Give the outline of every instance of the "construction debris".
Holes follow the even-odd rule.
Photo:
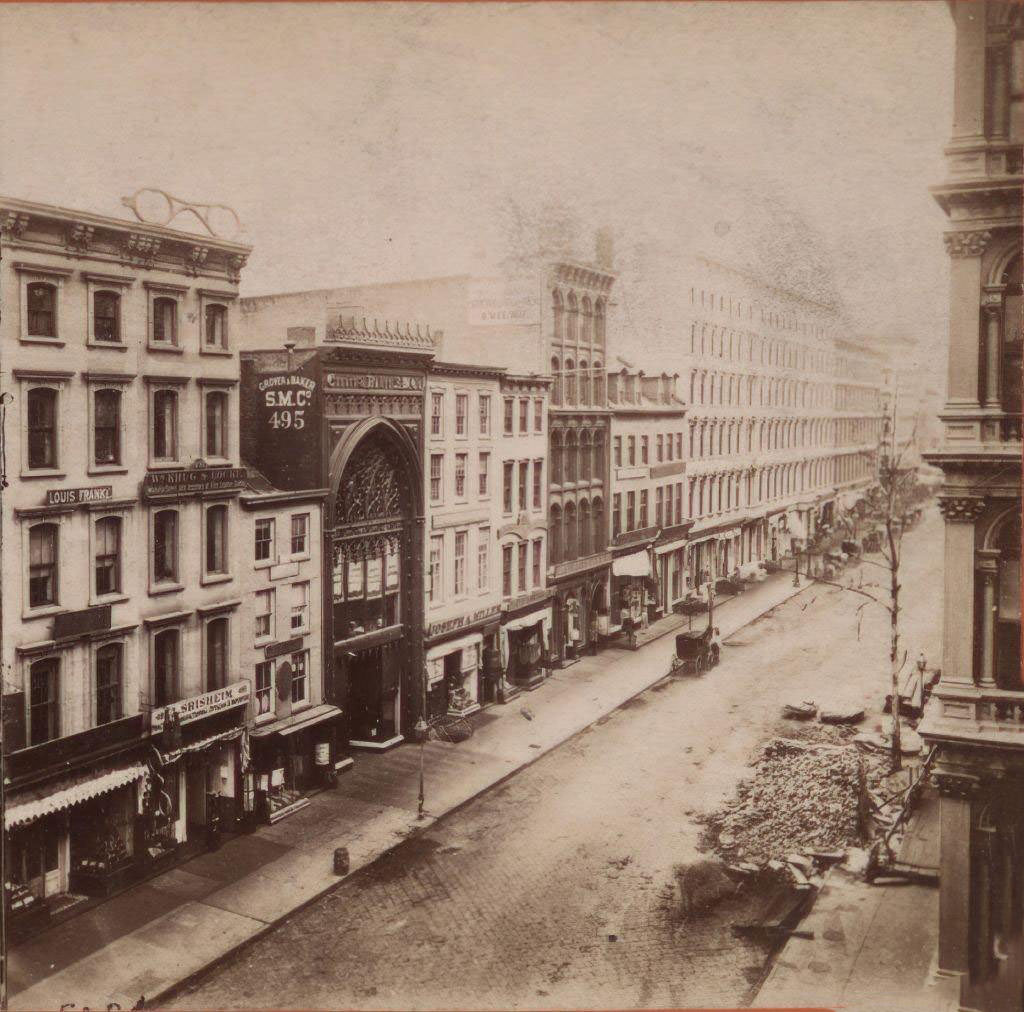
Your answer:
[[[865,718],[865,711],[863,707],[843,706],[835,706],[828,708],[822,708],[819,717],[822,723],[829,724],[857,724]]]
[[[795,704],[784,704],[782,708],[783,716],[788,719],[799,720],[812,720],[817,714],[817,707],[813,701],[805,701]]]

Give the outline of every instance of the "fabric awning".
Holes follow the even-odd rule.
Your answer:
[[[503,624],[501,628],[504,632],[522,630],[542,622],[549,620],[549,609],[546,608],[520,617]]]
[[[448,641],[429,648],[425,656],[426,661],[438,659],[456,651],[467,648],[476,644],[482,644],[482,633],[478,632],[458,639]]]
[[[216,743],[231,740],[241,735],[244,728],[238,727],[205,738],[168,753],[161,753],[161,757],[164,763],[171,763],[177,761],[182,755],[202,751]]]
[[[321,704],[317,706],[255,729],[251,732],[251,736],[260,738],[273,734],[289,735],[305,729],[313,725],[340,715],[342,711],[336,706],[329,704]]]
[[[143,764],[135,764],[125,767],[78,775],[27,792],[9,804],[5,811],[4,826],[8,830],[108,793],[135,782],[146,775],[147,767]]]
[[[612,559],[612,572],[615,576],[638,577],[651,577],[650,557],[646,548],[632,553]]]

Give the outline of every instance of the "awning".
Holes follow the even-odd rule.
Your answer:
[[[435,660],[454,652],[478,644],[482,644],[482,633],[478,633],[453,640],[447,641],[430,648],[425,655],[425,660]]]
[[[651,577],[650,557],[646,548],[626,555],[612,559],[612,572],[615,576],[638,577]]]
[[[164,763],[171,763],[177,761],[182,755],[202,751],[216,743],[231,740],[241,735],[243,728],[237,727],[208,737],[187,745],[168,753],[161,753],[161,757]]]
[[[549,621],[550,610],[546,608],[520,617],[503,624],[501,628],[505,632],[521,630],[545,621]]]
[[[146,775],[147,767],[143,764],[135,764],[114,770],[96,771],[65,779],[25,793],[7,806],[3,825],[8,830],[113,791],[135,782]]]
[[[336,706],[329,704],[321,704],[312,708],[257,728],[251,731],[251,736],[260,738],[275,734],[287,736],[316,724],[340,715],[342,711]]]

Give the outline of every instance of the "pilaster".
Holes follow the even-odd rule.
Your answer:
[[[943,682],[973,684],[974,602],[973,588],[975,564],[975,523],[984,509],[984,500],[978,496],[942,497],[938,503],[945,519],[945,575],[943,650]]]
[[[979,307],[982,284],[982,268],[981,257],[992,235],[987,230],[950,232],[943,236],[946,248],[951,258],[950,281],[950,319],[948,377],[948,406],[975,411],[979,406],[979,349],[982,341]]]

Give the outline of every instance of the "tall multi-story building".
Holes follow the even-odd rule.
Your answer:
[[[1024,686],[1021,679],[1021,212],[1022,146],[1024,142],[1024,8],[1015,3],[950,3],[956,37],[953,135],[947,150],[947,180],[931,191],[950,220],[944,239],[951,261],[948,385],[942,446],[926,458],[944,472],[939,502],[945,519],[944,617],[942,677],[919,732],[936,750],[935,778],[940,792],[941,835],[939,971],[959,979],[959,1008],[987,1012],[1020,1007],[1024,977],[1024,939],[1021,898],[1024,876],[1019,844],[1024,837]]]
[[[229,819],[239,812],[239,746],[251,687],[239,676],[240,559],[232,552],[246,472],[238,466],[237,284],[250,249],[237,243],[6,197],[0,200],[2,236],[0,363],[10,401],[4,438],[8,487],[3,494],[3,735],[9,781],[4,831],[12,919],[65,906],[59,896],[106,893],[201,836],[214,811]]]
[[[685,516],[686,464],[684,449],[686,441],[685,406],[676,393],[677,375],[646,373],[624,362],[621,370],[608,374],[608,396],[611,413],[611,458],[610,469],[612,578],[609,634],[620,630],[624,612],[635,623],[664,614],[685,597],[688,586],[685,553],[686,538],[690,525]]]

